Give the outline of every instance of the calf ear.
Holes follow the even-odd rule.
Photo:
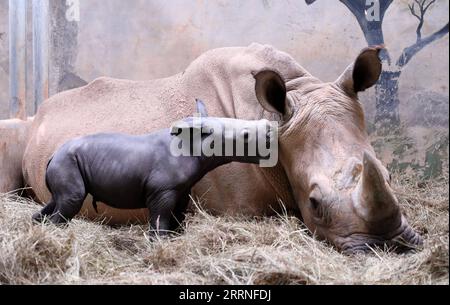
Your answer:
[[[287,100],[287,92],[285,83],[281,76],[277,73],[269,70],[265,70],[258,73],[254,75],[256,82],[256,95],[258,100],[264,109],[270,112],[280,114],[285,118],[290,115],[291,110]]]
[[[208,115],[206,107],[203,101],[199,99],[196,99],[197,111],[202,117],[208,117]]]
[[[336,82],[336,84],[349,94],[353,95],[363,91],[375,85],[378,81],[382,71],[382,63],[380,59],[379,54],[383,47],[381,46],[375,46],[364,49],[357,58],[355,62],[349,67],[347,69]]]

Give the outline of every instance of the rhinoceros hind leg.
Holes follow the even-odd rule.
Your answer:
[[[55,201],[56,206],[52,214],[49,219],[53,224],[60,225],[66,224],[79,213],[82,207],[83,203],[87,196],[85,185],[81,174],[74,165],[70,164],[52,164],[48,167],[47,177],[48,185],[52,195],[52,201]],[[56,167],[59,165],[60,168]]]
[[[53,214],[48,218],[52,223],[56,225],[64,225],[71,221],[80,211],[83,205],[84,201],[87,195],[84,190],[81,190],[77,193],[72,193],[70,197],[66,197],[62,199],[55,198],[56,204],[56,208]]]

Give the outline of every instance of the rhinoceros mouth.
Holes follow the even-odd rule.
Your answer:
[[[397,253],[402,253],[417,250],[423,245],[423,238],[418,234],[409,226],[406,226],[400,230],[402,231],[391,238],[388,238],[357,233],[351,235],[346,238],[346,241],[339,246],[342,253],[350,255],[369,253],[377,249],[385,250]]]

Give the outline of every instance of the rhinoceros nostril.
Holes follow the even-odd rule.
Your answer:
[[[387,250],[388,251],[393,248],[392,242],[381,237],[356,234],[352,235],[352,239],[348,240],[341,245],[341,253],[348,255],[367,254],[372,253],[379,250],[383,251]]]
[[[398,253],[404,253],[416,250],[419,250],[423,245],[423,238],[410,227],[408,225],[401,234],[397,237],[392,240],[395,246]]]
[[[423,241],[422,237],[409,226],[407,226],[404,231],[400,234],[399,239],[408,245],[413,246],[421,246],[423,245]]]
[[[424,242],[422,237],[418,234],[416,234],[416,245],[420,247],[424,245],[423,244]]]

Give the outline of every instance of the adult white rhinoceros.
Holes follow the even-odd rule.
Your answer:
[[[400,239],[414,245],[421,244],[421,238],[411,229],[401,212],[396,198],[390,186],[389,173],[377,159],[368,139],[363,111],[356,94],[374,85],[382,72],[377,48],[366,48],[336,82],[324,83],[309,74],[290,55],[268,46],[254,44],[244,48],[226,48],[209,51],[197,59],[183,72],[170,78],[140,82],[103,78],[98,79],[84,87],[59,94],[49,99],[41,106],[32,126],[30,138],[23,160],[23,172],[25,180],[33,189],[38,199],[44,202],[50,200],[44,177],[47,164],[55,150],[66,141],[75,137],[102,132],[114,132],[141,134],[168,127],[175,121],[193,114],[195,110],[194,99],[199,98],[205,102],[210,115],[243,119],[278,119],[281,125],[279,137],[279,164],[276,168],[265,169],[252,165],[232,164],[209,173],[195,188],[194,194],[202,198],[207,209],[216,213],[256,215],[270,214],[279,207],[279,198],[291,209],[300,212],[305,223],[318,237],[327,239],[344,252],[364,251],[371,245],[394,243]],[[145,218],[147,211],[119,211],[100,205],[98,210],[116,223]],[[91,209],[91,203],[88,199],[84,209]],[[91,217],[96,215],[90,210]]]

